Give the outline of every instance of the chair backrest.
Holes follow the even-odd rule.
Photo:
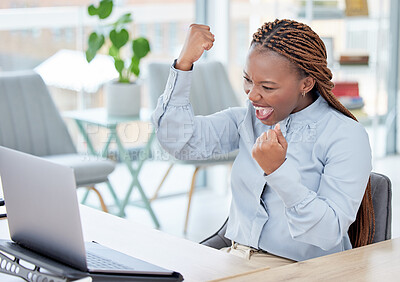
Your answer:
[[[51,97],[47,87],[39,74],[32,71],[19,71],[17,72],[6,72],[0,73],[0,145],[31,154],[39,156],[62,154],[77,153],[66,126],[59,113]]]
[[[195,64],[193,71],[193,77],[190,95],[190,99],[195,115],[208,115],[225,109],[231,107],[240,106],[239,100],[238,100],[229,80],[225,67],[220,62],[214,61],[208,62],[200,62]],[[153,63],[148,64],[148,85],[151,109],[154,109],[157,103],[158,98],[163,92],[165,88],[171,66],[169,63]]]
[[[209,237],[200,242],[200,244],[217,249],[222,249],[222,248],[231,246],[231,243],[229,239],[225,237],[227,226],[228,219],[226,219],[226,220],[219,230],[215,233]]]
[[[371,175],[371,183],[373,206],[375,214],[375,231],[373,241],[373,243],[391,239],[391,227],[392,221],[391,208],[392,192],[390,179],[386,176],[378,173],[372,172]],[[214,234],[200,242],[200,244],[219,249],[230,246],[230,241],[225,236],[227,225],[227,219],[220,229]]]
[[[372,172],[371,175],[371,183],[373,206],[375,214],[375,231],[374,235],[373,242],[374,243],[386,240],[391,239],[392,212],[391,213],[392,205],[391,207],[392,196],[391,181],[387,176],[377,173]]]

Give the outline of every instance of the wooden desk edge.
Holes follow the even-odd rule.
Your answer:
[[[267,269],[259,269],[242,273],[237,275],[228,276],[214,281],[264,281],[265,277],[273,281],[339,281],[379,281],[397,281],[400,274],[400,268],[397,267],[400,262],[400,238],[392,238],[392,239],[372,244],[362,247],[348,250],[295,263],[279,267]]]

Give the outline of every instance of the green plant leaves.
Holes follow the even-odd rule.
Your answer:
[[[147,55],[150,50],[150,45],[147,39],[143,37],[140,37],[132,41],[132,45],[133,55],[129,69],[130,71],[138,77],[140,73],[140,69],[139,64],[140,64],[140,60]]]
[[[135,58],[136,56],[139,60],[147,55],[150,50],[150,46],[148,41],[147,39],[143,37],[140,37],[132,41],[132,48],[134,55]]]
[[[123,26],[128,23],[132,22],[132,20],[131,13],[128,13],[123,15],[112,25],[117,29],[121,26]]]
[[[86,60],[89,62],[91,62],[95,56],[97,52],[103,45],[105,41],[105,37],[101,34],[97,34],[96,32],[92,32],[89,37],[88,42],[88,48],[86,52]]]
[[[125,29],[121,29],[119,32],[114,29],[110,32],[109,36],[112,43],[117,49],[119,49],[127,43],[129,39],[129,34],[127,30]]]
[[[108,17],[111,13],[113,8],[113,0],[101,0],[98,7],[93,6],[95,5],[90,5],[88,8],[88,13],[91,17],[92,16],[99,15],[97,16],[101,19],[104,19]]]
[[[124,64],[123,60],[119,59],[115,59],[114,65],[119,74],[119,82],[129,82],[129,77],[125,77],[123,76]]]
[[[91,16],[97,15],[97,9],[94,5],[90,5],[88,8],[88,14]]]
[[[136,75],[138,77],[140,73],[139,62],[140,64],[140,59],[138,57],[134,56],[135,57],[132,57],[130,68],[130,71]]]
[[[124,63],[123,60],[119,59],[116,59],[115,62],[115,67],[118,72],[121,73],[124,67]]]
[[[109,55],[113,57],[115,59],[120,57],[119,53],[119,49],[117,48],[113,45],[111,45],[111,47],[109,49]]]
[[[143,37],[141,37],[131,40],[127,25],[133,21],[131,13],[126,13],[119,17],[117,20],[110,23],[105,22],[99,25],[100,27],[97,32],[92,32],[89,37],[88,42],[88,48],[86,52],[86,60],[89,62],[93,60],[97,53],[105,43],[105,40],[109,38],[112,44],[106,44],[109,46],[108,53],[114,60],[114,64],[115,68],[119,74],[119,82],[129,83],[132,75],[139,76],[140,72],[140,60],[147,55],[150,50],[150,45],[147,39]],[[88,8],[88,14],[91,16],[98,16],[100,20],[105,19],[112,13],[113,7],[113,0],[101,0],[98,6],[90,5]],[[127,64],[130,60],[122,55],[130,53],[121,53],[122,47],[129,46],[132,48],[132,54],[129,67],[125,67],[125,61]]]

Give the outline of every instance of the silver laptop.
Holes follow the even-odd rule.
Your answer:
[[[169,276],[176,272],[170,271],[105,247],[99,244],[91,242],[84,243],[77,197],[74,173],[71,168],[53,163],[47,160],[0,146],[0,174],[6,206],[10,234],[13,241],[22,246],[65,264],[86,272],[92,273],[147,274]]]

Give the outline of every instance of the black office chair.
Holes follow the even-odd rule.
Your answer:
[[[391,206],[392,192],[390,179],[386,176],[378,173],[372,172],[371,175],[371,183],[373,206],[375,214],[375,232],[372,244],[373,243],[391,239],[391,225],[392,219]],[[226,232],[227,224],[228,218],[219,230],[214,234],[199,243],[207,246],[218,249],[231,246],[231,241],[224,236]]]

